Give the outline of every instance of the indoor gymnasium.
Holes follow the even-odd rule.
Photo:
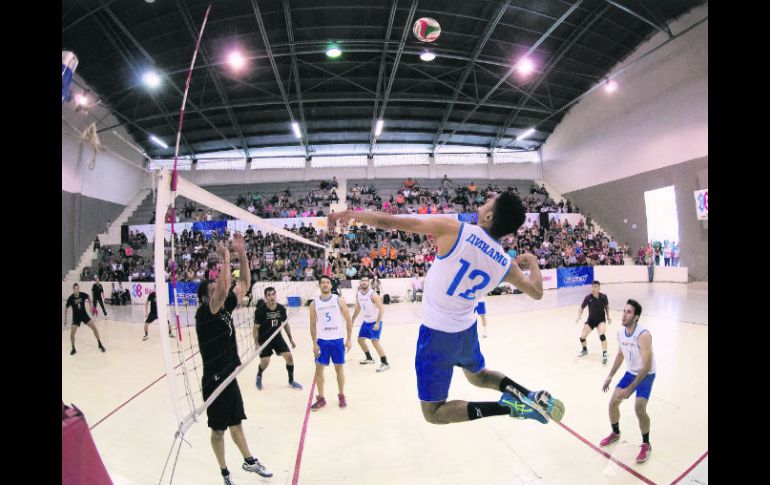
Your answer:
[[[62,2],[62,484],[140,484],[441,485],[708,484],[708,2],[693,0],[481,0],[477,1],[395,0],[97,0]]]

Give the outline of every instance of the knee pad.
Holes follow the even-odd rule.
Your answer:
[[[600,341],[604,342],[605,340],[606,342],[606,336],[603,334],[602,333],[599,337]]]
[[[581,343],[585,343],[586,341],[586,339],[585,338],[581,338],[579,339]]]

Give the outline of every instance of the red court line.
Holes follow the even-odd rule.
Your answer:
[[[676,479],[669,485],[674,485],[680,481],[683,478],[703,460],[708,454],[708,450],[699,458],[687,469]]]
[[[97,426],[115,413],[127,404],[140,395],[155,384],[164,378],[167,374],[165,373],[150,384],[138,392],[104,417],[89,428],[89,430],[93,430]],[[185,360],[185,362],[193,357],[198,354],[198,350],[196,352]],[[182,365],[182,363],[176,365],[174,368],[175,369]]]
[[[292,485],[297,485],[298,481],[302,455],[304,447],[304,443],[311,406],[311,405],[316,383],[315,377],[314,376],[310,391],[303,426],[296,459],[294,473],[292,481]]]
[[[623,463],[610,455],[610,454],[599,448],[571,429],[564,424],[560,422],[558,424],[574,436],[587,445],[596,451],[612,461],[622,468],[630,473],[648,485],[657,485],[653,481],[647,478]]]

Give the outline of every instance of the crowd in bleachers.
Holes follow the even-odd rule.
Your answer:
[[[304,223],[283,227],[310,240],[331,248],[328,267],[324,269],[324,250],[277,235],[249,229],[244,236],[247,244],[247,252],[254,281],[315,280],[325,271],[342,279],[355,279],[365,274],[382,278],[424,276],[436,256],[436,244],[430,237],[398,231],[385,231],[363,226],[348,228],[343,234],[328,234]],[[570,201],[553,202],[544,186],[532,185],[528,194],[522,196],[517,186],[478,185],[473,182],[456,184],[445,175],[434,187],[424,187],[416,180],[408,177],[394,193],[380,194],[374,183],[353,183],[345,197],[353,211],[375,209],[397,214],[415,213],[420,214],[474,212],[491,196],[506,190],[518,194],[529,212],[578,212]],[[575,225],[554,220],[544,229],[535,221],[532,227],[522,227],[517,234],[502,239],[504,249],[513,256],[523,252],[536,254],[543,269],[565,266],[622,264],[628,249],[603,233],[594,232],[590,218]],[[296,199],[288,188],[266,199],[255,193],[239,194],[235,204],[261,217],[279,217],[324,216],[323,212],[305,211],[302,206],[335,201],[337,184],[336,179],[322,182],[303,197]],[[136,253],[148,244],[145,234],[131,232],[128,243],[117,248],[101,247],[97,273],[105,281],[149,281],[153,279],[152,255],[150,250],[145,256]],[[174,267],[179,281],[200,281],[217,275],[216,242],[231,235],[226,232],[207,240],[203,233],[184,230],[175,239],[176,263]],[[216,216],[209,209],[196,207],[187,201],[182,210],[185,219],[198,211],[210,219]],[[167,271],[173,269],[169,261]],[[662,245],[659,254],[666,250]]]
[[[355,211],[368,210],[379,210],[393,214],[437,214],[465,212],[476,212],[479,206],[484,204],[489,196],[507,190],[520,196],[529,213],[550,212],[577,213],[579,209],[564,199],[557,203],[550,197],[545,187],[533,185],[529,194],[523,196],[515,185],[503,188],[496,184],[489,184],[485,187],[477,185],[473,180],[466,185],[456,184],[445,175],[439,182],[428,185],[422,185],[411,177],[406,179],[398,190],[389,194],[379,193],[373,181],[362,185],[356,183],[347,190],[346,199],[350,208]]]

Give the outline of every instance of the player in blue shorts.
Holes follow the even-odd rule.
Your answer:
[[[522,419],[534,419],[545,424],[550,418],[560,422],[564,413],[564,404],[546,391],[532,392],[501,373],[487,368],[480,350],[474,309],[478,298],[503,282],[509,282],[534,299],[542,298],[542,279],[537,260],[533,254],[521,254],[514,260],[504,251],[499,241],[503,236],[516,232],[525,220],[525,209],[519,197],[511,191],[492,196],[478,209],[478,225],[462,223],[454,219],[434,217],[426,218],[400,217],[376,211],[342,211],[329,214],[329,229],[333,229],[339,220],[346,224],[352,219],[382,229],[393,229],[433,236],[439,249],[436,259],[426,275],[422,304],[422,324],[419,331],[415,361],[418,393],[424,418],[431,424],[445,424],[501,415]],[[502,391],[499,401],[484,402],[448,401],[448,393],[455,365],[462,368],[467,379],[475,386]],[[532,273],[527,277],[522,270],[528,270]]]
[[[651,446],[649,442],[650,419],[646,409],[655,377],[656,367],[652,346],[652,339],[649,330],[637,324],[643,309],[639,303],[630,299],[625,306],[622,318],[622,328],[618,330],[619,350],[611,370],[602,387],[603,392],[608,391],[612,378],[624,360],[627,362],[628,371],[618,383],[612,396],[609,407],[609,414],[612,433],[600,441],[600,446],[604,447],[619,440],[620,436],[619,425],[620,414],[619,407],[620,403],[636,391],[635,409],[642,435],[643,442],[636,460],[638,464],[646,461],[651,453]]]
[[[316,401],[311,407],[311,411],[316,411],[325,406],[326,402],[324,395],[324,371],[331,361],[334,365],[337,377],[339,406],[343,408],[347,406],[344,390],[345,379],[344,372],[345,354],[352,347],[352,321],[344,299],[340,296],[332,294],[332,281],[330,277],[324,275],[319,278],[320,295],[310,304],[310,328],[316,365],[315,379],[318,390]]]
[[[382,300],[370,287],[370,279],[366,274],[361,277],[359,284],[359,289],[356,293],[356,304],[352,319],[354,323],[359,313],[363,312],[363,320],[358,337],[358,342],[365,354],[365,359],[359,364],[374,364],[375,362],[370,353],[366,343],[366,339],[370,339],[380,358],[381,363],[376,372],[382,372],[388,370],[389,366],[385,352],[380,343],[382,328],[382,318],[384,311]]]

